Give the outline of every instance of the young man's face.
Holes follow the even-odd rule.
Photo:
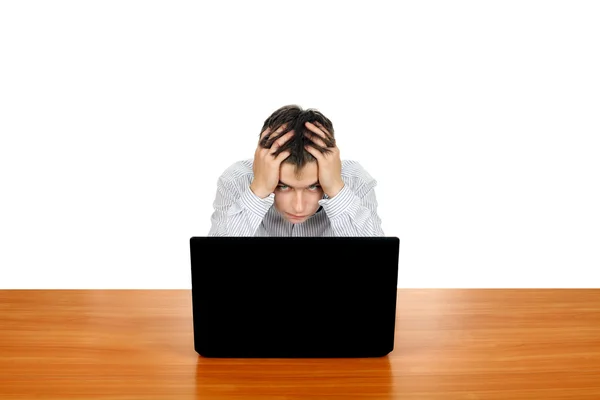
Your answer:
[[[299,177],[295,174],[293,164],[282,163],[280,169],[280,181],[278,186],[275,191],[275,195],[274,204],[276,208],[285,219],[294,224],[303,222],[315,213],[321,207],[317,202],[323,198],[323,191],[318,182],[318,165],[316,161],[306,164],[299,172]]]

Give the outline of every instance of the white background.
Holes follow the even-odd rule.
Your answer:
[[[190,288],[189,237],[208,234],[217,178],[230,163],[252,157],[262,122],[277,108],[288,103],[318,109],[333,121],[342,158],[358,160],[378,182],[379,211],[385,234],[401,238],[399,287],[600,287],[596,276],[600,262],[600,6],[594,1],[237,1],[76,1],[5,1],[0,4],[0,288]],[[255,254],[259,261],[285,261],[273,254]]]

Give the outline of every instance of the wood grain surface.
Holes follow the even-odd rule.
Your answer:
[[[388,357],[373,359],[204,359],[194,352],[191,307],[191,291],[185,290],[0,290],[0,399],[279,399],[425,399],[429,400],[468,399],[559,399],[600,400],[600,290],[552,289],[527,290],[523,289],[425,289],[398,291],[397,319],[395,349]]]

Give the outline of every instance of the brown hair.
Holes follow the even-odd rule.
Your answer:
[[[296,173],[308,163],[316,161],[313,155],[308,152],[304,147],[306,144],[310,145],[325,154],[332,151],[326,147],[322,147],[310,140],[310,136],[315,134],[305,126],[305,122],[309,122],[313,123],[318,122],[331,134],[332,139],[323,139],[327,146],[335,146],[333,123],[318,110],[311,108],[305,110],[301,107],[297,105],[286,105],[278,109],[269,116],[265,121],[261,130],[261,134],[268,127],[274,132],[283,125],[286,127],[277,135],[268,134],[260,141],[259,145],[264,148],[270,148],[273,142],[283,135],[293,129],[296,134],[291,138],[281,147],[272,154],[276,157],[281,151],[289,150],[291,154],[282,162],[294,165]],[[309,133],[309,138],[304,135],[305,132]]]

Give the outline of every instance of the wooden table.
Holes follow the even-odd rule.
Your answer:
[[[0,290],[0,399],[7,399],[289,399],[425,399],[429,400],[474,399],[600,399],[600,290],[523,290],[457,290],[398,290],[396,347],[388,357],[373,359],[204,359],[194,352],[190,290]]]

